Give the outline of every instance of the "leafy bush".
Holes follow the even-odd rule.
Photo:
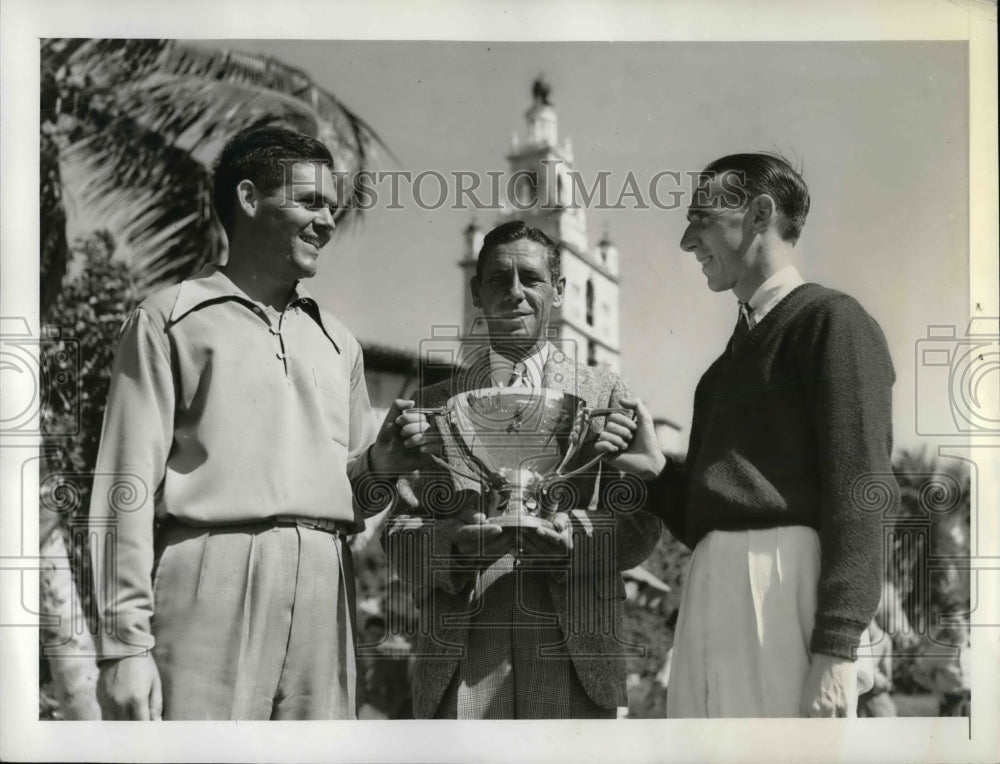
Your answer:
[[[101,230],[75,244],[66,282],[48,308],[41,352],[42,432],[47,454],[41,475],[40,520],[42,537],[48,532],[62,532],[71,557],[69,561],[91,634],[96,632],[95,611],[89,553],[84,542],[70,538],[69,527],[86,520],[111,371],[119,330],[139,299],[126,265],[114,259],[115,241],[109,233]],[[58,718],[52,688],[47,685],[50,673],[43,654],[40,658],[41,707],[40,718]],[[56,612],[51,604],[42,603],[44,612]]]

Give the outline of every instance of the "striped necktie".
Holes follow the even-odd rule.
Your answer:
[[[511,376],[506,386],[512,388],[529,386],[526,371],[526,366],[522,360],[514,363],[512,370]]]

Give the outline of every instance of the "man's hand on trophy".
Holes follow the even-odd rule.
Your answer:
[[[458,529],[454,539],[454,545],[459,555],[470,558],[470,562],[492,561],[509,551],[513,538],[513,534],[503,532],[503,528],[495,523],[489,522],[487,515],[481,512],[474,512],[470,514],[463,513],[461,517],[466,523]]]
[[[557,512],[549,518],[553,526],[551,529],[544,526],[533,528],[521,528],[520,533],[521,547],[518,552],[527,556],[552,557],[568,557],[573,547],[573,533],[571,517],[567,512]]]
[[[425,414],[410,411],[415,405],[413,400],[396,399],[390,408],[374,443],[369,452],[372,468],[379,473],[405,472],[417,469],[427,464],[429,454],[440,453],[441,445],[440,435],[436,432]]]
[[[595,450],[612,454],[625,451],[634,438],[635,433],[638,426],[632,417],[626,414],[616,412],[606,416],[604,427],[595,444]],[[622,401],[620,405],[624,408],[635,410],[635,405],[630,401]]]
[[[607,464],[619,470],[633,474],[644,480],[650,480],[658,476],[665,466],[665,459],[656,436],[653,418],[641,400],[621,399],[618,405],[636,412],[636,421],[623,414],[613,414],[608,416],[605,426],[595,445],[595,450],[617,455],[608,457]]]

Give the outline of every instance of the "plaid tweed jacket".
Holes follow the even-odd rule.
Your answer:
[[[660,536],[659,520],[639,508],[644,504],[644,484],[637,478],[600,466],[563,483],[559,510],[572,512],[575,542],[569,559],[550,571],[550,593],[556,615],[580,682],[593,701],[604,709],[626,705],[626,656],[641,654],[643,646],[629,644],[623,636],[622,621],[625,592],[620,572],[635,566],[648,557]],[[482,504],[483,498],[479,483],[453,475],[437,465],[398,478],[394,505],[381,537],[391,568],[404,583],[420,612],[420,631],[414,650],[413,704],[415,718],[433,718],[465,651],[470,618],[476,613],[477,577],[496,577],[493,568],[480,572],[455,557],[454,534]],[[591,408],[615,406],[628,392],[621,378],[606,369],[582,367],[551,347],[543,373],[543,386],[578,396]],[[414,396],[418,406],[437,407],[459,392],[491,386],[487,349],[448,381],[420,389]],[[604,419],[596,419],[570,469],[596,455],[593,446]],[[466,473],[449,432],[442,432],[444,459]]]

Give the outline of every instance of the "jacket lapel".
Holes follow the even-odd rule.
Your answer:
[[[579,396],[577,391],[578,383],[576,364],[561,351],[551,343],[549,343],[548,354],[545,366],[543,370],[543,387],[544,387]]]

